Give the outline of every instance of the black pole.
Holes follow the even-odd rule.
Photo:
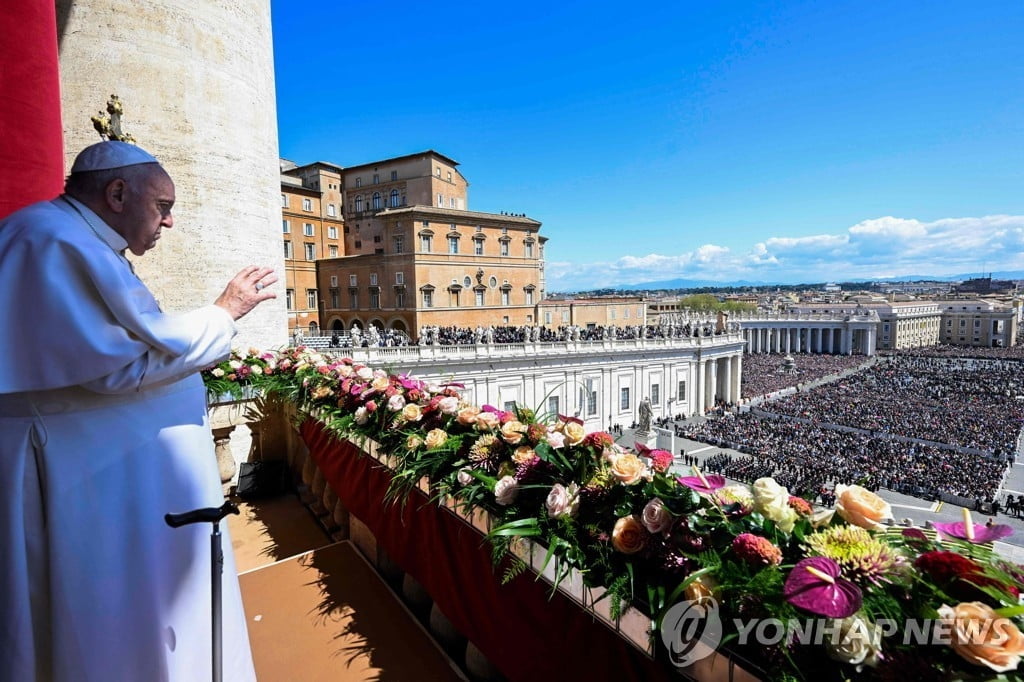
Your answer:
[[[211,585],[212,619],[211,623],[212,631],[212,660],[213,682],[222,682],[223,669],[222,664],[222,598],[221,594],[224,559],[221,540],[221,534],[218,522],[214,522],[211,537]]]
[[[228,514],[240,514],[238,507],[228,500],[221,507],[196,509],[179,514],[165,514],[165,522],[173,528],[193,523],[212,522],[211,544],[211,628],[212,662],[212,682],[223,682],[222,655],[222,579],[224,560],[222,545],[222,537],[218,523]]]

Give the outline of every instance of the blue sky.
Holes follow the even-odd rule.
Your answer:
[[[544,223],[549,290],[562,291],[674,278],[795,282],[1024,269],[1024,2],[1017,0],[966,2],[544,2],[362,3],[272,0],[281,155],[302,164],[320,159],[348,166],[432,148],[458,161],[470,184],[470,210],[523,213]]]

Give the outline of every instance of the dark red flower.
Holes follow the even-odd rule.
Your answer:
[[[915,560],[914,566],[924,573],[949,594],[965,601],[978,600],[990,603],[991,599],[978,587],[991,587],[1003,590],[1015,596],[1020,595],[1016,586],[1004,584],[992,577],[985,575],[981,566],[974,561],[955,552],[937,550],[924,553]]]

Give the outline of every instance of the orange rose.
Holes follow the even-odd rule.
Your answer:
[[[624,453],[617,456],[612,463],[611,468],[611,473],[617,480],[625,485],[632,485],[640,481],[646,471],[646,467],[642,460],[634,454],[630,453]]]
[[[715,591],[718,586],[717,581],[711,576],[706,574],[696,578],[685,588],[684,593],[687,599],[693,603],[701,605],[712,602],[715,598]]]
[[[523,440],[527,427],[521,421],[511,420],[502,425],[500,430],[503,440],[510,445],[517,445]]]
[[[458,410],[457,421],[464,426],[471,426],[476,422],[477,416],[481,413],[480,408],[473,406],[469,406]]]
[[[534,449],[524,445],[516,448],[512,455],[512,460],[517,464],[523,464],[532,460],[536,455]]]
[[[627,554],[632,554],[638,552],[645,546],[648,534],[642,523],[632,516],[618,518],[612,533],[612,545],[617,551]]]
[[[1004,672],[1016,669],[1024,650],[1024,635],[1010,619],[998,616],[990,606],[980,602],[966,602],[953,607],[943,605],[938,611],[942,622],[951,627],[952,633],[951,645],[954,651],[965,660],[975,665],[985,666],[996,672]]]
[[[835,508],[840,517],[849,523],[869,530],[880,529],[882,519],[891,518],[892,514],[890,505],[877,495],[857,485],[846,486],[838,483],[835,488],[836,500]]]
[[[474,425],[477,431],[490,431],[495,429],[498,425],[498,418],[493,412],[481,412],[476,417]]]

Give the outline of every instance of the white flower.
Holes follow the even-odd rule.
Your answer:
[[[368,382],[374,378],[374,374],[372,369],[368,367],[363,366],[356,370],[356,375],[360,380]]]
[[[551,431],[546,436],[546,441],[552,448],[557,449],[564,447],[565,443],[565,437],[561,432]]]
[[[369,414],[367,409],[365,406],[361,406],[356,409],[354,416],[356,423],[360,425],[364,425],[368,422]]]
[[[475,479],[470,472],[470,468],[464,467],[459,470],[457,475],[457,479],[460,485],[464,486],[468,485],[474,481]]]
[[[459,409],[459,402],[457,398],[452,396],[448,396],[438,401],[438,407],[442,414],[449,415],[457,414],[456,413]]]
[[[224,376],[225,374],[224,370],[218,367],[219,368],[214,368],[211,372],[211,374],[215,377],[220,378]]]
[[[858,616],[854,615],[838,621],[838,632],[825,639],[825,646],[829,656],[834,660],[854,665],[859,673],[865,666],[875,667],[881,658],[881,646],[882,634],[881,630],[877,625],[873,625]]]
[[[390,411],[397,412],[402,410],[405,406],[406,402],[403,396],[399,394],[397,394],[390,397],[388,401],[388,408]]]
[[[495,494],[496,502],[504,506],[511,504],[515,499],[519,490],[519,484],[513,476],[505,476],[499,479],[495,485]]]
[[[789,504],[789,493],[787,489],[779,484],[771,477],[757,479],[752,488],[754,500],[754,510],[766,518],[776,523],[783,532],[791,532],[797,519],[797,513]]]
[[[252,367],[251,365],[251,370],[252,374],[257,375],[262,375],[263,373],[263,368],[258,365],[253,365]]]
[[[229,360],[229,365],[232,369],[237,370],[241,368],[243,363],[237,360],[231,360],[230,362]]]

